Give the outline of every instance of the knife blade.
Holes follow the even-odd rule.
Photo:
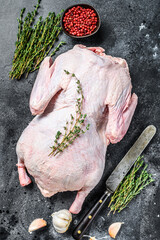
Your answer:
[[[149,125],[141,134],[137,140],[123,158],[117,166],[113,171],[106,181],[106,190],[102,197],[97,202],[84,217],[77,226],[74,231],[72,235],[74,239],[79,240],[82,238],[84,233],[95,217],[99,212],[102,208],[108,198],[117,188],[130,169],[146,147],[149,143],[155,134],[156,130],[155,126],[151,125]]]

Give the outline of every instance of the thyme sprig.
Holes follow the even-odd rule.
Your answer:
[[[84,97],[80,81],[76,76],[74,73],[70,73],[69,71],[65,70],[64,71],[67,75],[71,75],[75,80],[76,81],[78,97],[76,100],[76,116],[73,116],[71,113],[70,118],[71,118],[70,122],[66,121],[66,125],[64,127],[64,133],[60,132],[62,131],[57,131],[54,142],[54,144],[51,148],[52,150],[49,156],[53,154],[54,156],[61,152],[63,152],[68,146],[74,142],[76,138],[83,134],[88,130],[89,130],[90,124],[87,124],[85,127],[85,120],[87,116],[87,114],[82,114],[82,109],[83,105]]]
[[[136,197],[147,185],[154,181],[151,174],[148,173],[146,169],[147,169],[148,165],[144,164],[144,160],[141,159],[144,157],[138,157],[138,158],[128,175],[126,176],[117,189],[111,198],[111,200],[109,204],[110,210],[110,212],[113,212],[113,215],[117,210],[117,212],[121,212],[129,203],[132,199]],[[143,170],[142,168],[143,166]]]
[[[9,74],[10,78],[20,79],[23,74],[26,74],[26,78],[30,72],[37,70],[40,66],[40,64],[43,60],[50,52],[58,38],[59,34],[61,33],[62,29],[60,25],[61,17],[63,10],[58,14],[53,13],[49,12],[48,16],[43,20],[40,16],[38,20],[34,25],[36,15],[38,14],[38,9],[40,8],[40,4],[41,0],[38,0],[37,6],[34,6],[34,11],[28,12],[23,22],[23,16],[26,8],[21,9],[20,18],[17,18],[18,22],[18,29],[17,40],[15,44],[16,46],[12,63],[12,69]],[[54,55],[65,42],[61,41],[58,45],[52,52],[50,56]]]

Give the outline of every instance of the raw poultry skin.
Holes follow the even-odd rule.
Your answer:
[[[24,186],[28,185],[31,181],[26,172],[26,168],[31,176],[33,176],[43,196],[50,197],[58,192],[69,191],[78,191],[76,198],[70,208],[70,212],[76,214],[80,212],[83,203],[86,197],[89,193],[97,184],[101,178],[104,170],[106,148],[110,142],[115,143],[119,142],[123,137],[127,131],[137,104],[137,98],[136,94],[131,95],[131,81],[128,66],[125,60],[105,55],[104,49],[97,47],[88,48],[82,45],[77,45],[73,48],[57,57],[54,64],[49,56],[45,58],[40,67],[30,98],[30,108],[32,115],[38,115],[34,118],[23,132],[17,144],[18,168],[20,184]],[[80,80],[84,96],[83,113],[87,113],[86,124],[90,123],[90,129],[86,133],[79,137],[66,149],[61,154],[54,156],[49,156],[51,151],[50,146],[54,145],[54,139],[58,130],[64,132],[65,121],[70,121],[70,114],[75,115],[75,106],[77,97],[77,92],[75,79],[63,71],[67,70],[71,73],[75,73],[76,77]]]

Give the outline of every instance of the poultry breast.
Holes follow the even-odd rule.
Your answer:
[[[131,90],[132,86],[127,63],[124,59],[107,56],[102,48],[98,47],[94,47],[88,48],[82,45],[76,45],[70,50],[57,57],[53,64],[51,57],[46,57],[41,64],[30,98],[30,108],[32,115],[38,115],[34,118],[23,132],[17,144],[18,167],[19,179],[22,186],[28,185],[31,181],[25,170],[33,176],[43,196],[50,197],[58,192],[69,191],[78,191],[76,198],[70,208],[70,212],[76,214],[80,212],[83,203],[86,197],[101,179],[104,169],[106,148],[109,143],[118,143],[123,137],[127,131],[137,104],[137,98],[136,94],[131,95]],[[71,74],[66,74],[64,70],[74,73],[80,81],[83,91],[84,99],[82,112],[87,114],[84,124],[90,124],[90,129],[84,134],[80,136],[61,153],[56,155],[49,155],[53,146],[56,133],[59,130],[63,133],[66,121],[70,121],[70,115],[75,116],[75,105],[77,97],[76,83]]]

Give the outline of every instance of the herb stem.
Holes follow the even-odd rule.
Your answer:
[[[68,75],[70,74],[72,78],[73,77],[74,77],[77,85],[77,92],[79,96],[76,101],[76,117],[74,117],[71,113],[71,119],[70,123],[66,122],[66,126],[64,128],[65,132],[63,135],[59,130],[57,133],[55,137],[54,143],[55,143],[51,148],[52,150],[49,156],[53,154],[55,156],[59,153],[61,152],[71,144],[75,141],[74,140],[82,134],[83,134],[86,132],[81,128],[85,125],[84,122],[87,115],[88,114],[82,114],[83,101],[84,99],[82,88],[79,80],[74,73],[71,73],[66,70],[63,71]],[[88,124],[85,129],[88,130],[89,130],[89,128],[90,124]],[[60,142],[58,141],[61,135],[63,137]],[[68,125],[69,123],[69,127]]]
[[[110,211],[109,213],[113,211],[113,215],[116,211],[120,212],[129,204],[132,199],[136,196],[149,184],[155,180],[152,179],[152,175],[147,172],[147,165],[145,165],[144,166],[144,161],[141,159],[144,157],[139,157],[132,168],[129,173],[124,179],[119,186],[111,198],[110,202],[108,206],[109,208],[110,206]],[[142,166],[143,168],[141,171]]]
[[[40,0],[38,0],[37,4],[32,12],[28,12],[26,16],[23,21],[22,21],[25,10],[25,8],[21,9],[20,18],[16,20],[18,20],[18,29],[17,40],[15,44],[16,46],[12,63],[12,68],[8,76],[13,79],[13,78],[20,79],[23,74],[26,74],[26,78],[29,73],[34,71],[38,69],[40,64],[43,60],[49,53],[54,46],[57,39],[58,39],[59,34],[63,31],[60,25],[62,10],[59,14],[55,15],[55,13],[50,12],[44,20],[40,17],[36,24],[34,24],[35,18],[38,13],[38,10],[40,6]],[[58,50],[65,42],[61,42],[52,52],[51,56],[55,54]]]

